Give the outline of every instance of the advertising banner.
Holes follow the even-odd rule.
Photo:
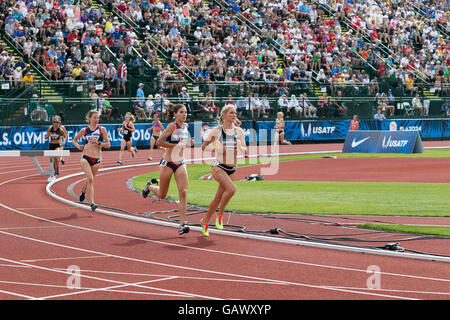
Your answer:
[[[319,120],[286,120],[284,131],[286,140],[300,142],[305,141],[344,141],[349,131],[350,120],[337,120],[333,121]],[[406,131],[417,132],[421,138],[440,139],[450,138],[450,120],[429,119],[421,120],[386,120],[382,121],[370,120],[360,120],[360,130],[367,131]],[[48,140],[45,140],[45,135],[49,125],[44,126],[0,127],[0,150],[41,150],[48,149]],[[251,144],[272,142],[276,132],[274,128],[276,121],[243,121],[241,126],[244,131],[247,142]],[[139,123],[135,125],[136,131],[132,134],[133,144],[139,148],[150,146],[151,131],[146,130],[151,127],[151,123]],[[189,124],[189,132],[196,144],[202,143],[203,134],[217,125],[217,122],[208,123],[194,122]],[[122,124],[105,124],[111,143],[112,148],[121,146],[122,132],[116,131]],[[73,148],[72,139],[85,125],[64,125],[69,134],[64,148]],[[165,128],[169,123],[164,123]]]
[[[25,150],[39,150],[48,149],[49,145],[49,141],[44,139],[49,126],[33,127],[0,127],[0,150],[12,150],[16,149]],[[151,136],[151,131],[146,130],[151,127],[151,124],[135,124],[136,131],[132,134],[134,146],[142,147],[149,144]],[[101,126],[106,128],[111,143],[111,147],[119,147],[123,136],[122,132],[118,132],[117,129],[121,127],[121,124],[107,124]],[[72,140],[80,130],[87,126],[83,125],[65,125],[68,135],[64,148],[73,148]]]
[[[349,131],[344,143],[343,150],[344,153],[359,153],[357,152],[366,153],[423,153],[424,151],[421,138],[417,131],[384,131],[360,130],[358,131]]]

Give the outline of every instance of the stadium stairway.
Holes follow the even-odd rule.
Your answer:
[[[62,95],[49,85],[45,84],[41,86],[40,94],[41,92],[41,98],[46,100],[50,103],[56,103],[63,102],[63,98]],[[17,62],[18,56],[22,57],[25,62],[27,61],[22,54],[16,49],[11,46],[8,42],[3,39],[0,39],[0,43],[4,46],[8,53],[13,54],[15,62],[16,60]],[[42,81],[48,81],[38,73],[35,68],[31,66],[30,71],[33,76],[35,85]]]
[[[50,104],[55,103],[59,103],[63,102],[63,98],[61,94],[57,92],[54,88],[48,84],[42,84],[39,91],[40,95],[40,98],[45,100]],[[18,50],[13,47],[6,41],[1,37],[0,42],[8,53],[13,55],[14,61],[18,61],[18,56],[24,58],[22,54],[18,55]],[[13,115],[7,121],[13,121],[18,119],[24,115],[24,109],[28,106],[25,104],[19,106],[15,111]],[[34,78],[34,82],[38,87],[41,80],[45,83],[46,79],[39,74],[34,67],[30,67],[30,71]]]

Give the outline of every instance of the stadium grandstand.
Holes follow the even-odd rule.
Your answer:
[[[362,119],[372,119],[378,108],[389,118],[435,118],[449,115],[442,110],[450,91],[449,18],[449,5],[447,1],[355,0],[316,1],[260,0],[131,0],[19,0],[5,0],[0,3],[0,31],[1,122],[5,125],[39,124],[48,122],[52,115],[59,114],[65,123],[80,123],[89,109],[95,108],[103,110],[103,121],[117,122],[130,110],[142,122],[150,121],[152,113],[165,111],[167,101],[184,103],[188,108],[189,120],[215,121],[218,110],[227,103],[236,103],[241,120],[274,120],[276,112],[283,111],[287,120],[324,119],[351,119],[355,113]],[[424,109],[412,107],[418,102]],[[395,112],[389,113],[389,106],[394,106]]]

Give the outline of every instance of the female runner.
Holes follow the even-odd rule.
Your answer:
[[[288,141],[284,140],[284,129],[285,125],[284,120],[284,116],[283,112],[278,112],[277,115],[276,124],[274,128],[274,129],[278,130],[277,131],[275,135],[275,141],[278,142],[278,136],[281,144],[289,145],[292,144]]]
[[[232,105],[225,105],[221,111],[221,115],[219,119],[219,125],[213,129],[209,136],[202,145],[202,150],[205,150],[213,141],[217,145],[215,150],[216,158],[213,164],[211,172],[212,177],[220,184],[214,198],[211,202],[205,217],[200,220],[203,236],[209,236],[208,227],[208,223],[211,217],[219,206],[219,209],[216,219],[216,229],[223,230],[223,214],[226,206],[234,194],[236,190],[233,180],[236,169],[237,155],[238,148],[244,155],[247,150],[243,130],[235,125],[237,118],[236,106]]]
[[[148,159],[150,161],[152,161],[152,154],[154,146],[164,128],[162,124],[159,120],[159,113],[155,113],[154,115],[154,119],[151,127],[146,130],[151,131],[152,131],[152,134],[150,142],[150,155]]]
[[[154,186],[157,180],[153,179],[147,183],[142,193],[144,198],[151,192],[160,199],[164,199],[166,197],[172,176],[174,176],[177,185],[179,196],[178,208],[180,219],[178,233],[181,235],[190,231],[189,227],[185,226],[185,219],[187,204],[186,192],[188,184],[188,176],[185,164],[183,152],[187,143],[193,146],[193,139],[189,139],[188,124],[185,123],[187,116],[187,108],[182,104],[170,104],[167,105],[167,120],[174,118],[176,119],[168,125],[165,131],[161,134],[156,143],[158,147],[160,146],[165,148],[164,155],[160,162],[160,177],[159,186]]]
[[[49,128],[45,136],[45,140],[50,138],[49,145],[49,150],[62,150],[64,145],[63,138],[67,140],[67,132],[63,125],[61,125],[61,119],[59,115],[55,115],[52,120],[53,124]],[[64,164],[62,157],[54,157],[53,162],[54,174],[59,176],[59,163]]]
[[[133,158],[135,157],[135,153],[137,153],[137,149],[136,147],[132,147],[132,135],[135,130],[134,124],[133,124],[135,121],[135,117],[129,112],[125,113],[125,118],[122,124],[122,127],[117,129],[118,132],[122,131],[123,133],[123,137],[121,141],[121,146],[119,155],[119,159],[116,163],[123,164],[122,159],[123,150],[124,150],[126,145],[128,152],[130,152],[131,153]]]
[[[94,200],[94,178],[101,165],[102,148],[110,149],[110,143],[106,128],[99,126],[99,112],[95,110],[90,110],[86,116],[86,121],[88,122],[88,126],[82,129],[77,133],[72,142],[75,148],[82,151],[81,161],[81,166],[87,177],[80,196],[80,202],[84,201],[86,193],[91,204],[91,210],[94,211],[97,207]],[[83,138],[84,145],[78,145],[78,139]]]

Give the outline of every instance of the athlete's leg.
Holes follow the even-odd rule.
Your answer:
[[[150,141],[150,154],[148,160],[152,161],[150,160],[152,160],[152,155],[154,146],[156,142],[156,140],[153,136],[153,134]]]
[[[100,163],[93,166],[90,166],[89,162],[85,159],[81,159],[81,166],[86,175],[85,190],[88,200],[91,204],[94,203],[94,178],[97,172],[100,167]]]
[[[163,199],[166,197],[169,188],[170,182],[170,180],[173,174],[173,170],[170,168],[166,166],[167,167],[161,167],[160,173],[160,177],[159,186],[151,185],[147,189],[158,197],[158,198]]]
[[[122,164],[122,158],[123,152],[125,148],[126,144],[126,142],[123,138],[121,141],[121,143],[119,155],[119,160],[117,162],[121,164]]]
[[[182,227],[183,224],[184,226],[187,207],[187,198],[186,194],[188,185],[188,175],[185,164],[183,165],[178,168],[174,174],[174,177],[178,188],[179,198],[178,208],[180,219],[179,223]]]
[[[219,183],[219,187],[214,198],[209,205],[208,210],[203,221],[207,224],[212,216],[215,212],[220,205],[219,215],[223,214],[223,212],[227,204],[236,191],[236,188],[232,180],[228,174],[223,170],[216,166],[214,166],[211,172],[214,179]]]

